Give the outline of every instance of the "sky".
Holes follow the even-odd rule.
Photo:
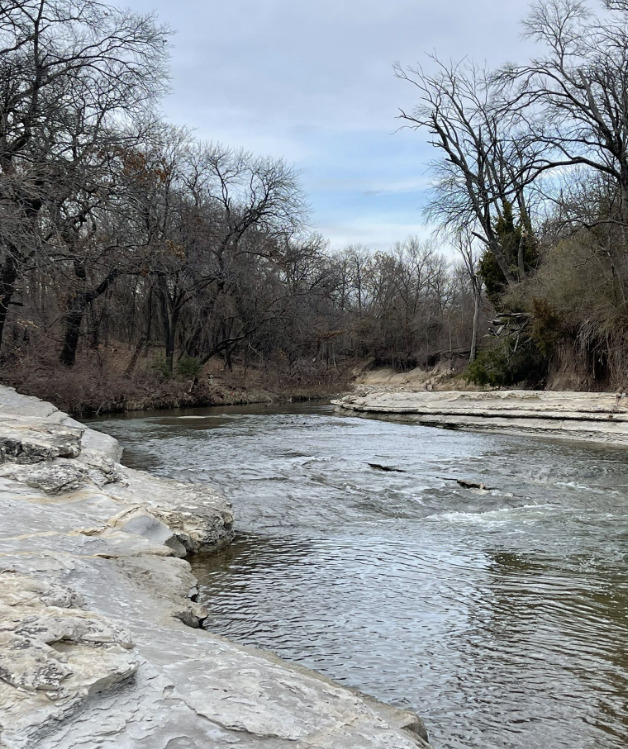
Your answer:
[[[324,235],[336,249],[355,243],[384,251],[413,233],[426,238],[430,233],[422,214],[429,186],[429,161],[435,154],[424,133],[402,130],[396,117],[400,108],[411,109],[414,101],[412,86],[394,77],[393,62],[407,66],[429,62],[427,54],[435,51],[444,60],[466,57],[493,65],[523,58],[530,50],[530,42],[522,39],[519,22],[527,6],[521,0],[127,0],[121,4],[136,12],[153,12],[176,32],[171,41],[171,91],[162,104],[167,120],[191,128],[199,139],[245,148],[256,154],[284,159],[298,170],[311,207],[311,227]]]

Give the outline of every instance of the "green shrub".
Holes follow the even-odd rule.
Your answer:
[[[201,363],[196,357],[184,356],[177,362],[177,374],[183,376],[193,378],[198,376],[202,367]]]
[[[516,219],[513,210],[513,205],[506,200],[502,205],[502,215],[494,222],[494,228],[504,257],[513,276],[521,280],[518,264],[519,253],[522,249],[524,271],[528,273],[536,268],[539,259],[537,244],[533,234],[529,219],[526,215],[519,215]],[[503,297],[508,290],[508,283],[494,254],[488,248],[482,255],[479,266],[480,274],[484,282],[487,297],[498,311],[504,308]]]
[[[163,381],[171,379],[173,375],[171,371],[165,358],[162,357],[154,360],[151,365],[151,368],[156,375]]]
[[[542,386],[547,375],[549,361],[531,338],[520,339],[518,344],[515,340],[509,338],[501,341],[495,346],[480,352],[474,362],[470,363],[464,373],[465,380],[482,386],[505,387],[523,383],[533,386]]]

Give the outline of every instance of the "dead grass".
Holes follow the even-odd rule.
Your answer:
[[[71,368],[62,367],[55,357],[10,357],[0,365],[0,379],[3,384],[14,387],[20,392],[49,401],[62,410],[80,416],[139,410],[294,401],[327,398],[346,389],[350,378],[348,371],[315,369],[307,372],[298,369],[290,373],[270,365],[264,368],[246,367],[236,361],[231,372],[218,360],[209,361],[197,377],[166,376],[161,358],[153,352],[149,352],[140,361],[132,374],[125,374],[132,351],[120,346],[94,352],[84,357]]]

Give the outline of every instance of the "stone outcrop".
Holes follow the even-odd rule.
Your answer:
[[[198,628],[207,613],[195,601],[197,586],[185,555],[213,549],[231,540],[233,519],[230,506],[218,492],[210,488],[160,479],[120,466],[121,449],[114,439],[84,427],[50,405],[0,386],[0,736],[0,746],[10,749],[95,749],[243,747],[312,749],[319,747],[408,749],[427,745],[421,721],[412,714],[383,705],[264,652],[241,647]]]
[[[448,428],[506,432],[628,445],[628,400],[609,393],[560,392],[538,391],[497,391],[477,392],[455,391],[415,391],[391,388],[362,388],[334,402],[339,407],[356,413],[385,415],[426,425]]]

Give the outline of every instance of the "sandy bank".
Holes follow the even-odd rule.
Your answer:
[[[424,729],[415,715],[383,705],[260,651],[241,647],[197,628],[206,614],[194,600],[197,584],[184,557],[190,553],[210,550],[231,540],[233,517],[228,502],[214,489],[159,479],[121,466],[118,442],[84,427],[46,403],[0,386],[0,721],[0,746],[13,749],[102,748],[188,749],[214,747],[312,748],[401,749],[428,745],[418,736]]]
[[[393,388],[362,388],[333,402],[339,407],[358,413],[388,415],[411,420],[424,425],[455,429],[464,429],[541,435],[550,437],[628,445],[628,400],[624,397],[619,402],[614,393],[555,392],[541,391],[501,391],[479,392],[453,391],[412,391]]]

